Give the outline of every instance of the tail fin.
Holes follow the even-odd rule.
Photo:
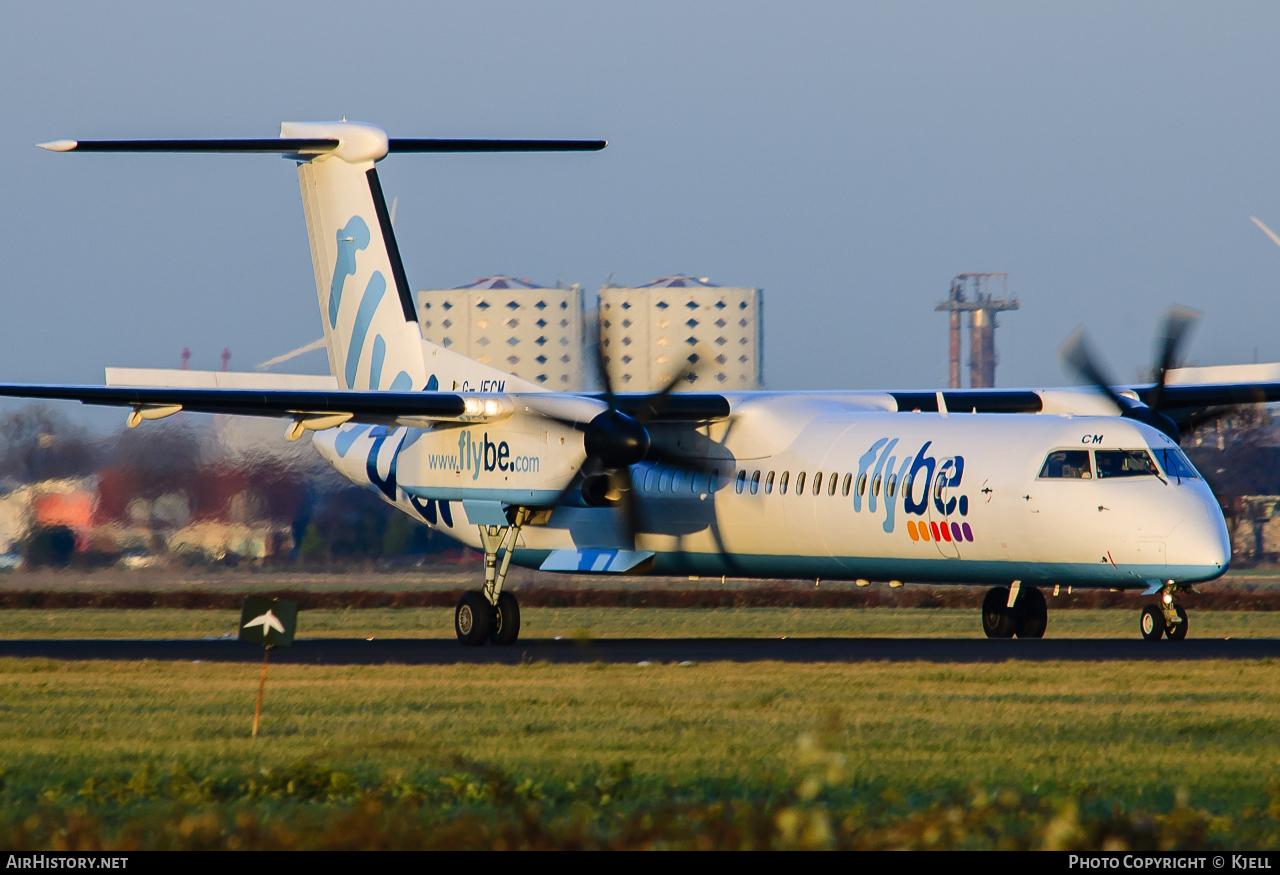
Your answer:
[[[333,376],[341,387],[351,389],[504,391],[545,391],[541,387],[424,341],[374,164],[390,153],[599,151],[608,144],[600,140],[391,139],[377,126],[344,122],[282,123],[280,139],[148,140],[59,140],[38,145],[52,152],[282,153],[297,160],[327,350]]]
[[[420,390],[428,384],[416,309],[391,227],[388,211],[374,164],[388,152],[388,138],[384,131],[370,125],[343,123],[283,123],[281,138],[339,140],[338,148],[316,156],[299,156],[298,170],[330,369],[342,388]]]

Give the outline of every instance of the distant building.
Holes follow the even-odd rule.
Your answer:
[[[619,391],[654,391],[667,383],[688,365],[698,369],[680,388],[688,391],[749,390],[760,388],[763,382],[762,339],[762,289],[717,286],[705,278],[673,276],[632,288],[607,285],[599,291],[599,321],[603,360]]]
[[[583,310],[579,286],[544,288],[526,280],[497,275],[451,289],[417,291],[417,305],[422,334],[429,341],[551,389],[575,392],[583,387]]]

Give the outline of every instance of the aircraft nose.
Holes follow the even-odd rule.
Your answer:
[[[1215,502],[1201,500],[1193,512],[1187,513],[1182,524],[1174,532],[1168,543],[1167,561],[1169,565],[1186,568],[1188,575],[1203,576],[1203,579],[1211,579],[1225,572],[1231,560],[1231,544],[1230,535],[1220,509]]]

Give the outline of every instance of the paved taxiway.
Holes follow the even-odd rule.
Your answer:
[[[820,662],[923,661],[939,663],[990,663],[1010,660],[1067,661],[1253,659],[1280,657],[1280,639],[1245,638],[1147,642],[1140,639],[1046,639],[1042,640],[815,638],[762,639],[758,638],[630,639],[600,639],[585,643],[569,640],[529,639],[511,647],[464,648],[451,639],[304,639],[272,653],[272,662],[321,665],[431,664],[515,664],[524,661],[625,664],[768,660],[813,663]],[[261,647],[232,640],[19,640],[0,641],[0,657],[37,657],[74,660],[144,660],[230,662],[255,662],[262,659]]]

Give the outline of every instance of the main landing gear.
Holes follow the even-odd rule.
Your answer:
[[[514,519],[509,526],[479,525],[482,544],[485,551],[485,582],[483,590],[465,592],[458,601],[455,610],[455,631],[460,642],[465,646],[482,646],[486,641],[503,646],[514,644],[519,635],[520,623],[519,605],[515,596],[503,588],[519,533],[529,518],[530,512],[525,508],[517,508]],[[501,549],[503,553],[500,564],[497,555]]]
[[[1187,614],[1183,607],[1175,601],[1176,585],[1169,581],[1161,592],[1158,605],[1148,605],[1143,608],[1140,618],[1140,630],[1144,640],[1158,640],[1163,636],[1171,640],[1185,640],[1189,626]]]
[[[1043,638],[1047,627],[1047,605],[1043,594],[1036,587],[1023,587],[1016,580],[1010,588],[998,587],[989,590],[984,599],[982,610],[983,629],[988,638]]]

